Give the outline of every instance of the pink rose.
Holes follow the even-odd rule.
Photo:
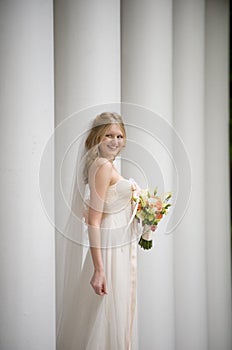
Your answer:
[[[155,205],[158,211],[161,211],[162,209],[162,202],[159,200],[158,200]]]

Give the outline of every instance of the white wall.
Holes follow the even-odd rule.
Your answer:
[[[1,115],[1,166],[0,175],[1,197],[0,214],[1,222],[0,261],[0,297],[1,301],[0,312],[1,317],[0,338],[0,348],[4,350],[50,350],[55,348],[55,305],[54,262],[54,229],[50,224],[41,205],[39,184],[38,179],[41,157],[45,143],[53,130],[54,121],[53,102],[53,12],[51,1],[40,1],[23,0],[19,1],[0,1],[1,75],[1,101],[0,105]],[[52,179],[49,178],[51,193],[52,197]]]

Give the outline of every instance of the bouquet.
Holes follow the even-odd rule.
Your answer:
[[[139,244],[142,248],[147,250],[152,248],[152,234],[157,228],[158,223],[162,219],[164,215],[168,214],[168,208],[172,205],[168,202],[172,196],[171,192],[166,193],[161,196],[157,196],[157,186],[152,194],[151,194],[148,189],[141,190],[137,193],[132,196],[133,201],[137,203],[137,211],[134,217],[141,223],[143,228],[143,232],[139,240]]]

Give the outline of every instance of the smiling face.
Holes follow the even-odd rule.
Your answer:
[[[114,160],[114,159],[120,152],[124,145],[125,141],[124,136],[120,127],[118,124],[111,124],[106,130],[101,140],[99,147],[100,156],[101,156],[110,160]]]

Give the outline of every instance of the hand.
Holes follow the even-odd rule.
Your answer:
[[[103,296],[103,295],[107,294],[106,287],[106,280],[105,275],[103,271],[99,271],[95,270],[91,280],[90,283],[94,290],[96,294]]]

